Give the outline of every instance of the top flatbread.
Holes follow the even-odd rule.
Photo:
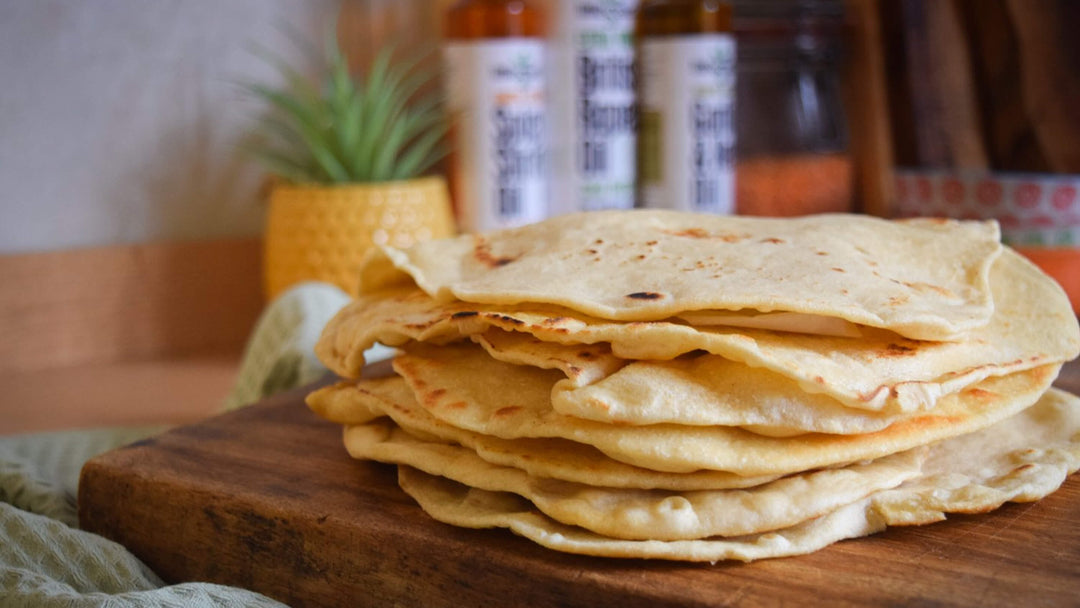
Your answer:
[[[798,313],[810,321],[824,317],[890,330],[906,337],[924,340],[955,340],[968,330],[985,325],[994,310],[988,282],[990,267],[1001,251],[997,223],[944,220],[889,221],[861,215],[825,215],[793,219],[711,216],[660,210],[578,213],[515,229],[424,242],[407,249],[384,248],[381,256],[369,257],[362,272],[361,287],[366,292],[411,277],[421,289],[438,299],[493,304],[542,303],[562,306],[603,319],[626,321],[659,320],[694,311],[740,311],[740,316],[752,319],[759,313]]]
[[[611,355],[626,360],[667,360],[698,349],[755,367],[766,368],[797,381],[807,392],[823,392],[850,407],[878,411],[909,412],[931,409],[940,398],[989,376],[1003,375],[1049,363],[1070,360],[1080,352],[1080,328],[1062,288],[1016,252],[1007,248],[995,263],[991,281],[996,311],[988,324],[970,332],[963,342],[932,342],[903,339],[888,331],[866,328],[862,339],[832,337],[736,328],[700,328],[673,321],[623,323],[599,320],[557,306],[536,304],[498,305],[455,302],[439,303],[413,285],[362,296],[329,321],[315,349],[320,359],[342,377],[357,377],[364,363],[363,353],[377,341],[392,347],[414,340],[440,344],[494,329],[529,334],[544,342],[568,344],[610,344]],[[601,351],[595,351],[588,364],[575,363],[589,378],[577,378],[579,386],[595,380],[596,365]],[[546,367],[569,368],[556,360],[566,357],[549,352]]]

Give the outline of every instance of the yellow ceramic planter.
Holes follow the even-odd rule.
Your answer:
[[[446,182],[440,176],[412,180],[371,184],[355,184],[336,186],[276,186],[271,193],[264,245],[264,286],[268,298],[272,298],[293,284],[308,280],[324,281],[337,285],[351,295],[356,294],[359,262],[375,243],[406,246],[420,240],[450,236],[455,230]]]

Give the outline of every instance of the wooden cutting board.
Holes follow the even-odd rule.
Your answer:
[[[169,582],[208,581],[253,589],[294,606],[461,606],[598,607],[801,604],[1003,606],[1076,605],[1080,597],[1080,476],[1074,476],[1056,493],[1034,504],[1011,504],[989,514],[956,517],[930,526],[892,529],[871,537],[841,542],[811,555],[750,563],[693,564],[591,558],[552,552],[502,530],[462,530],[430,520],[397,486],[394,467],[349,459],[342,446],[339,427],[316,418],[302,403],[306,388],[197,424],[180,428],[92,459],[83,469],[79,492],[80,521],[83,528],[120,542]],[[1080,389],[1080,370],[1071,366],[1065,384]]]

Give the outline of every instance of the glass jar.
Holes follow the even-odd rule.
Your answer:
[[[847,124],[842,98],[842,73],[846,50],[847,25],[843,2],[837,0],[742,0],[735,3],[734,26],[738,47],[736,90],[737,156],[736,181],[736,203],[739,214],[781,216],[853,210],[853,169],[848,147]]]

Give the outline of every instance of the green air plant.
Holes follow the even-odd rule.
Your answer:
[[[446,140],[448,125],[442,110],[441,96],[435,93],[435,71],[421,66],[422,54],[395,64],[390,48],[379,52],[364,77],[354,77],[342,52],[333,36],[328,36],[326,47],[326,74],[317,85],[276,56],[264,53],[285,78],[286,88],[279,89],[251,83],[245,87],[269,106],[269,113],[260,122],[248,146],[250,152],[273,174],[294,184],[334,184],[404,180],[423,175],[444,157],[448,150]]]

